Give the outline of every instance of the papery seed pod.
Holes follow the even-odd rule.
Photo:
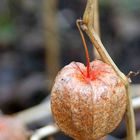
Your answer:
[[[73,62],[63,68],[58,74],[55,80],[51,95],[51,106],[54,118],[56,122],[60,129],[70,136],[78,140],[95,140],[100,138],[106,135],[114,130],[118,125],[122,119],[126,109],[126,91],[125,87],[123,83],[111,66],[99,60],[96,60],[90,63],[90,69],[89,73],[90,77],[87,77],[86,72],[86,68],[84,64],[77,62]]]

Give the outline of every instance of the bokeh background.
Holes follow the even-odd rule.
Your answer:
[[[83,47],[80,36],[75,23],[76,19],[81,18],[85,8],[86,0],[0,0],[0,108],[2,113],[8,114],[12,114],[38,104],[43,101],[50,94],[52,83],[56,74],[59,70],[61,68],[72,61],[79,61],[85,63],[85,56]],[[100,0],[100,16],[101,38],[103,43],[111,56],[120,69],[126,74],[130,71],[136,71],[140,69],[140,0]],[[93,48],[89,40],[87,38],[87,43],[91,58],[94,59]],[[138,76],[132,79],[134,84],[140,84],[140,77]]]

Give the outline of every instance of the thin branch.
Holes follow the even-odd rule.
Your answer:
[[[99,15],[99,2],[100,1],[96,0],[94,2],[94,14],[93,12],[94,18],[94,28],[97,34],[100,36],[100,28]]]
[[[50,99],[49,101],[48,99],[45,103],[41,103],[41,104],[35,106],[21,112],[14,114],[15,117],[20,121],[25,124],[29,124],[43,119],[46,118],[46,119],[50,117],[51,115],[51,114]]]
[[[51,117],[52,113],[51,115],[50,100],[51,99],[47,99],[45,102],[30,108],[22,111],[16,114],[13,115],[19,120],[26,125],[27,124],[29,124],[43,119],[46,118],[46,119]],[[133,94],[132,97],[133,95],[132,104],[134,109],[139,109],[140,107],[140,92],[139,94],[140,88],[140,84],[135,84],[130,86],[131,93],[133,93]]]
[[[136,109],[140,109],[140,97],[139,97],[132,99],[132,103],[133,109],[138,110]]]
[[[94,11],[93,16],[94,14],[94,19],[93,24],[94,22],[94,28],[96,32],[99,36],[101,35],[100,32],[100,28],[99,15],[99,2],[100,1],[96,0],[94,2]],[[100,59],[100,55],[99,54],[95,48],[93,48],[94,55],[96,59]]]
[[[35,131],[33,135],[31,136],[30,140],[41,140],[41,139],[56,133],[60,130],[59,129],[57,126],[53,125],[48,125]]]
[[[95,0],[88,0],[87,3],[86,9],[83,16],[83,21],[81,21],[81,24],[84,24],[81,27],[86,33],[89,37],[92,43],[98,52],[101,58],[105,63],[110,64],[124,83],[126,87],[127,93],[127,110],[126,114],[127,136],[127,140],[135,140],[136,138],[136,131],[134,118],[134,114],[131,101],[131,97],[130,93],[129,86],[128,78],[121,72],[112,59],[106,50],[100,39],[98,35],[95,31],[93,27],[94,17],[94,13],[93,15]]]
[[[43,8],[42,6],[43,13],[42,18],[43,16],[44,33],[44,39],[45,47],[46,59],[47,77],[48,80],[49,78],[49,82],[47,86],[49,91],[51,89],[53,81],[59,69],[60,65],[60,50],[59,33],[57,21],[57,14],[58,0],[43,0]]]
[[[136,72],[130,71],[127,75],[127,76],[130,82],[131,82],[131,78],[133,77],[137,77],[135,76],[140,75],[140,70]]]
[[[48,125],[42,128],[38,129],[37,129],[31,137],[30,140],[41,140],[43,138],[47,137],[56,133],[60,131],[60,129],[55,125]],[[105,139],[107,137],[105,137],[100,139],[101,140],[107,140]]]
[[[136,72],[130,71],[127,76],[129,78],[134,77],[140,74],[140,70]]]
[[[127,135],[127,140],[136,140],[136,128],[135,124],[134,111],[132,105],[131,94],[130,90],[130,86],[128,85],[126,86],[127,94],[127,102],[126,117],[126,121]]]
[[[89,79],[90,75],[90,59],[87,46],[86,43],[83,33],[81,29],[78,21],[76,23],[81,36],[83,44],[85,51],[86,59],[87,63],[86,61],[87,69],[87,76]]]

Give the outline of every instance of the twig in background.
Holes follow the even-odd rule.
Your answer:
[[[46,118],[46,119],[51,116],[51,113],[50,100],[46,100],[45,102],[38,105],[30,108],[26,110],[20,112],[16,114],[14,114],[15,117],[23,123],[25,124],[29,124],[43,119]]]
[[[127,76],[130,82],[131,82],[131,78],[136,76],[140,74],[140,70],[136,72],[130,71],[127,75]]]
[[[132,100],[132,105],[135,110],[138,109],[140,109],[140,97],[138,97],[133,99]]]
[[[59,131],[59,128],[54,125],[50,125],[46,126],[35,131],[35,133],[31,136],[30,140],[41,140],[43,138],[56,133]]]
[[[51,89],[52,83],[59,69],[60,65],[60,51],[59,38],[59,34],[57,20],[57,13],[58,1],[56,0],[43,0],[43,15],[44,33],[44,37],[46,52],[46,59],[47,75],[49,80],[49,84],[47,86],[49,91]]]
[[[47,119],[47,118],[51,117],[52,113],[51,114],[50,102],[50,98],[48,97],[46,101],[40,104],[30,108],[22,111],[15,114],[14,115],[16,118],[26,125],[27,124],[28,124],[41,120],[45,118]],[[133,97],[132,104],[134,109],[139,109],[140,107],[140,85],[138,84],[134,84],[136,85],[131,85],[130,88],[132,94],[133,92]]]
[[[52,113],[51,115],[50,101],[48,98],[45,103],[42,103],[36,106],[26,110],[18,113],[14,115],[16,116],[15,117],[25,124],[29,124],[45,118],[51,117]],[[131,92],[136,94],[133,96],[138,96],[132,100],[132,104],[134,109],[139,109],[140,107],[140,96],[139,98],[140,85],[136,84],[138,85],[131,85]],[[43,135],[45,135],[45,138],[46,137],[50,135],[51,134],[52,134],[56,133],[56,129],[55,127],[57,126],[53,125],[52,129],[54,129],[52,132],[51,130],[49,134],[48,131],[45,132],[48,134],[44,134],[44,132],[43,131]],[[45,129],[39,129],[40,130],[48,130],[50,127],[45,126]],[[35,131],[35,133],[32,134],[35,135],[36,135],[36,132],[39,132],[37,131],[39,130]],[[58,127],[57,129],[57,133],[59,131]],[[32,135],[31,139],[33,137]]]

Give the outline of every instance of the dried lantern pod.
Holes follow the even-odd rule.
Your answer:
[[[106,64],[99,60],[96,60],[90,63],[90,71],[90,78],[86,78],[86,67],[81,63],[77,62],[73,62],[66,66],[59,72],[57,76],[52,90],[51,101],[53,115],[56,122],[62,131],[76,139],[81,140],[91,140],[98,139],[103,136],[113,131],[118,125],[122,119],[126,109],[126,91],[125,87],[123,83],[117,75],[110,65]]]
[[[53,115],[56,122],[60,129],[70,136],[77,140],[96,140],[101,138],[114,130],[118,126],[121,121],[126,110],[126,105],[127,99],[125,86],[123,82],[111,66],[99,60],[97,60],[90,62],[88,51],[83,35],[80,30],[86,54],[87,66],[81,63],[77,62],[72,62],[68,65],[63,68],[58,74],[56,78],[52,89],[51,98],[51,106]]]

